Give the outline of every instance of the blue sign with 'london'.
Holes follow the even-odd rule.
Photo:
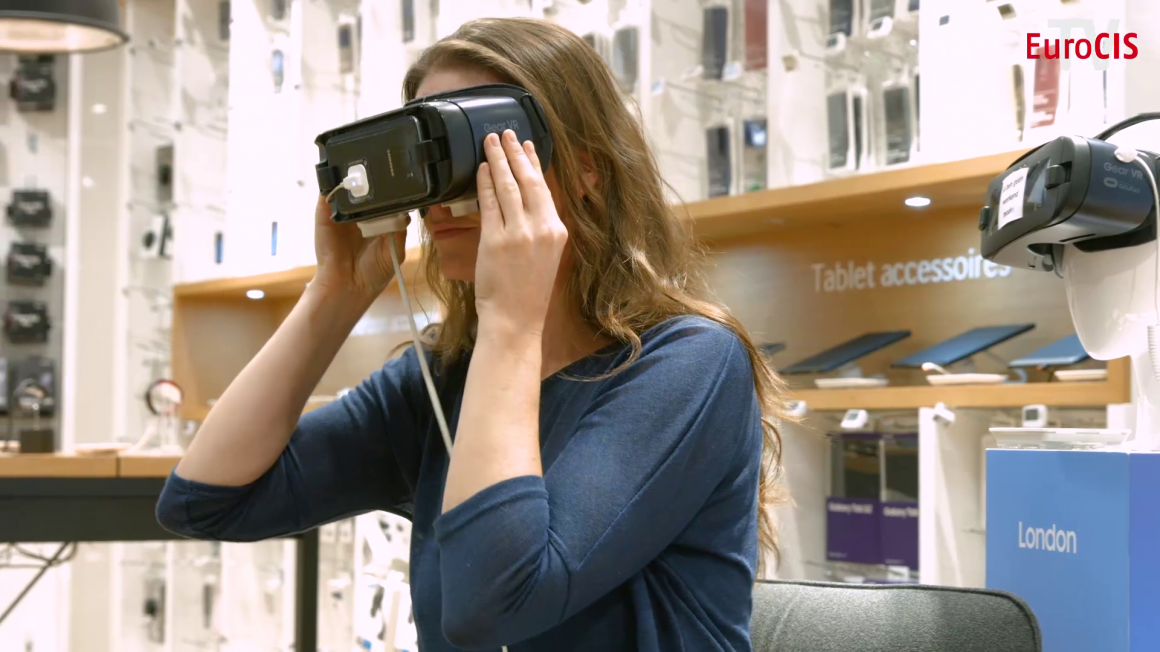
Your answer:
[[[1040,621],[1044,652],[1139,652],[1160,650],[1160,550],[1155,542],[1160,541],[1160,454],[1092,451],[992,450],[987,451],[987,522],[986,587],[1008,591],[1026,600]]]

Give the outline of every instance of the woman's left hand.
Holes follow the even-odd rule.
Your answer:
[[[519,143],[514,132],[508,129],[501,137],[490,133],[483,143],[488,162],[481,164],[477,177],[478,198],[481,214],[481,234],[476,267],[475,298],[481,330],[498,328],[511,333],[533,333],[541,336],[568,233],[558,214],[532,142]]]

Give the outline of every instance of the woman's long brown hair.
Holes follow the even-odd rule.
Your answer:
[[[706,253],[695,244],[689,220],[677,216],[665,195],[666,187],[640,124],[626,106],[608,67],[593,49],[569,30],[546,21],[512,18],[473,19],[426,50],[404,77],[404,100],[413,100],[423,79],[432,69],[458,67],[480,70],[502,81],[525,88],[543,103],[555,147],[549,168],[555,171],[562,197],[556,198],[565,211],[573,262],[567,288],[594,329],[631,346],[631,356],[623,368],[640,357],[640,334],[667,319],[681,315],[700,315],[734,330],[747,351],[762,412],[764,436],[758,514],[761,551],[777,556],[777,542],[771,507],[776,501],[781,442],[776,423],[786,417],[783,407],[784,385],[763,358],[746,330],[710,292],[701,271]],[[442,320],[430,341],[441,360],[453,360],[471,348],[477,318],[472,283],[447,280],[442,276],[437,254],[429,238],[424,238],[423,251],[426,278],[443,309]],[[591,187],[584,176],[594,169],[597,182]]]

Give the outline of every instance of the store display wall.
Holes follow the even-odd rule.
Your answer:
[[[62,356],[66,230],[69,194],[69,67],[67,57],[32,60],[4,54],[0,59],[0,79],[35,76],[34,84],[49,80],[51,91],[38,97],[44,100],[20,104],[9,98],[0,103],[0,192],[9,213],[0,232],[0,248],[7,258],[17,243],[35,244],[44,249],[36,257],[46,256],[53,270],[38,281],[11,279],[4,284],[5,328],[0,357],[6,362],[4,414],[9,418],[5,435],[19,440],[21,429],[38,427],[54,433],[48,443],[60,441],[56,426],[59,364]],[[46,378],[51,399],[40,406],[40,417],[34,425],[32,409],[16,407],[12,393],[23,379],[40,374],[22,373],[30,361],[51,371]],[[20,266],[10,259],[6,263],[7,273],[19,273]],[[21,211],[21,205],[37,205],[32,212]]]
[[[31,186],[50,191],[55,217],[46,229],[0,228],[1,249],[16,241],[44,243],[55,268],[44,287],[7,286],[8,299],[44,300],[55,324],[44,344],[0,344],[0,358],[42,355],[78,372],[61,380],[62,393],[74,392],[62,424],[40,419],[63,442],[136,441],[151,418],[141,397],[161,377],[180,381],[190,434],[222,391],[288,314],[311,275],[318,132],[400,106],[402,74],[427,46],[476,16],[533,16],[557,22],[588,40],[610,66],[626,104],[641,120],[674,196],[702,216],[724,206],[760,206],[762,192],[1004,152],[1010,156],[1062,133],[1091,134],[1126,115],[1160,107],[1151,65],[1055,68],[1026,60],[1021,34],[1053,18],[1081,18],[1140,31],[1160,18],[1148,0],[1023,0],[1009,17],[993,3],[925,0],[917,13],[909,0],[854,3],[841,0],[496,0],[486,3],[416,0],[131,0],[125,3],[131,47],[83,60],[100,67],[124,98],[100,100],[95,66],[77,97],[69,94],[77,64],[59,56],[51,65],[58,92],[53,111],[25,112],[0,101],[0,192]],[[1004,361],[1071,333],[1062,283],[1051,275],[1012,273],[979,262],[974,197],[920,211],[902,205],[847,220],[862,200],[855,198],[813,212],[789,201],[745,215],[748,232],[707,234],[714,256],[711,286],[761,341],[787,345],[770,359],[777,368],[866,331],[907,329],[910,338],[859,361],[863,375],[883,373],[892,387],[927,386],[923,373],[890,368],[890,362],[975,326],[1034,322],[1035,329],[992,349]],[[254,545],[186,543],[86,545],[70,570],[58,569],[18,613],[58,613],[39,622],[35,649],[51,649],[69,633],[75,650],[186,650],[289,645],[293,553],[283,541]],[[793,501],[778,509],[782,551],[779,577],[855,581],[914,581],[981,587],[985,573],[983,484],[988,426],[1013,420],[1012,410],[962,409],[952,424],[930,408],[875,411],[867,436],[886,429],[917,436],[920,495],[919,568],[857,568],[834,562],[826,508],[836,494],[834,454],[842,411],[832,405],[783,428],[785,484]],[[345,649],[359,640],[402,651],[412,645],[406,568],[409,526],[400,516],[373,514],[322,528],[321,636],[327,649]],[[380,366],[410,337],[403,302],[393,289],[372,306],[316,389],[308,409],[324,404]],[[439,317],[413,257],[405,274],[422,325]],[[293,280],[215,293],[214,281],[285,271]],[[0,645],[24,645],[24,628],[0,627]],[[1160,62],[1160,52],[1142,38],[1139,62]],[[1006,371],[1001,361],[978,356],[978,371]],[[0,78],[16,73],[16,57],[0,57]],[[1111,418],[1098,413],[1064,415],[1085,424]],[[92,605],[83,596],[108,590],[109,604]],[[409,228],[408,249],[417,257],[418,221]],[[790,378],[795,390],[812,385],[813,376]],[[918,278],[942,268],[939,282]],[[261,300],[243,293],[262,287]]]

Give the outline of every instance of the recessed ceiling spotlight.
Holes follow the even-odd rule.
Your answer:
[[[921,196],[914,196],[906,199],[905,204],[910,207],[917,208],[921,208],[929,206],[932,202],[929,198]]]

